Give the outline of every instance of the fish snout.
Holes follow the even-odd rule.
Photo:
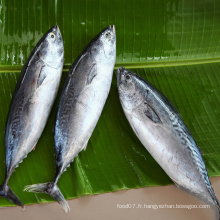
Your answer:
[[[115,25],[111,25],[113,26],[109,25],[106,29],[107,30],[110,32],[112,37],[111,36],[112,40],[115,40],[116,36]]]
[[[53,28],[53,32],[57,35],[61,35],[61,33],[58,25],[54,25]]]
[[[61,33],[58,25],[54,25],[53,28],[53,32],[56,36],[57,41],[60,45],[60,43],[63,44],[63,41]]]
[[[50,30],[49,31],[49,32],[53,32],[55,34],[58,32],[60,32],[58,25],[53,25],[55,26],[52,26]]]

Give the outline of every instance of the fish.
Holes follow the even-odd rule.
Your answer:
[[[71,67],[65,80],[60,99],[56,118],[54,139],[55,143],[55,152],[56,168],[55,177],[52,182],[31,185],[25,187],[25,190],[31,192],[46,193],[53,197],[62,207],[67,212],[71,210],[67,202],[63,196],[57,184],[59,178],[78,154],[80,152],[86,149],[89,140],[98,121],[107,98],[110,90],[115,62],[116,56],[116,42],[115,25],[106,28],[93,39],[81,54],[75,61]]]
[[[219,210],[220,208],[218,200],[211,185],[205,164],[202,156],[202,152],[196,143],[191,133],[184,122],[182,117],[174,106],[164,95],[145,79],[125,68],[122,67],[117,69],[117,84],[120,102],[126,117],[134,132],[144,146],[166,173],[173,181],[177,186],[195,195],[214,206]]]
[[[58,26],[55,25],[42,37],[33,50],[23,67],[15,88],[9,110],[5,128],[6,170],[5,179],[2,185],[0,185],[0,196],[4,197],[13,203],[24,208],[24,206],[16,194],[12,191],[8,185],[8,182],[10,177],[14,171],[27,155],[31,151],[35,148],[45,126],[55,99],[59,86],[61,78],[64,58],[64,50],[62,37]]]

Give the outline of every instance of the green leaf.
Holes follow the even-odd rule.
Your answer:
[[[3,182],[5,173],[4,127],[12,95],[22,66],[36,44],[46,31],[54,24],[58,24],[63,35],[65,50],[65,62],[63,80],[69,67],[94,36],[108,25],[115,24],[117,37],[117,52],[116,67],[121,66],[127,67],[148,80],[171,100],[182,115],[196,141],[204,153],[204,157],[210,177],[220,175],[220,135],[220,114],[219,110],[220,96],[220,25],[220,1],[156,0],[120,0],[116,1],[100,0],[64,0],[45,1],[11,0],[0,0],[0,127],[0,167],[2,167],[0,174],[0,182]],[[66,198],[73,198],[87,194],[95,194],[125,189],[157,185],[165,185],[173,183],[170,179],[145,149],[134,134],[123,113],[118,97],[115,72],[111,90],[102,114],[90,140],[86,151],[81,152],[65,173],[60,178],[58,185]],[[51,115],[35,150],[29,154],[12,175],[9,184],[12,189],[20,198],[24,204],[53,201],[48,195],[23,192],[23,187],[27,185],[52,181],[55,173],[54,142],[52,133],[59,96],[59,94]],[[0,206],[6,206],[13,205],[4,198],[0,198]]]

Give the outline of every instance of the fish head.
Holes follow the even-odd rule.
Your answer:
[[[101,61],[102,63],[107,61],[112,62],[112,61],[115,62],[116,52],[116,37],[115,28],[114,24],[111,28],[110,24],[108,27],[104,29],[101,33],[97,35],[93,41],[91,43],[91,53],[95,54],[95,59],[99,62]]]
[[[42,39],[42,41],[39,49],[40,59],[47,64],[57,69],[63,66],[64,56],[64,49],[62,36],[60,31],[58,25],[55,25],[46,33]]]
[[[120,101],[124,108],[128,110],[131,110],[137,107],[143,100],[145,95],[142,89],[142,85],[140,80],[138,79],[136,74],[122,67],[121,67],[117,69],[117,82],[118,90]]]

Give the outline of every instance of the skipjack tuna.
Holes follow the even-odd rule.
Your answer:
[[[173,181],[176,185],[181,187],[200,197],[213,205],[219,209],[219,203],[211,186],[205,165],[200,151],[190,132],[184,123],[181,116],[169,100],[147,81],[134,73],[124,68],[118,68],[117,73],[117,78],[118,90],[121,104],[125,114],[133,130],[144,146]]]
[[[19,164],[36,145],[41,135],[46,123],[59,87],[63,66],[64,55],[63,40],[58,26],[54,26],[48,31],[38,43],[32,52],[24,66],[21,72],[20,77],[17,83],[11,103],[6,125],[5,134],[6,160],[6,174],[4,183],[0,187],[0,195],[6,198],[16,204],[23,207],[22,203],[9,187],[8,182],[11,175],[15,169]]]
[[[67,203],[57,185],[57,181],[61,175],[78,154],[81,151],[86,149],[87,144],[98,121],[110,90],[113,72],[116,56],[116,44],[115,27],[108,26],[108,27],[95,37],[83,52],[76,60],[70,69],[63,87],[57,114],[55,128],[55,136],[56,174],[53,182],[32,185],[25,188],[25,190],[32,192],[43,192],[52,196],[63,208],[66,212],[70,209]]]

